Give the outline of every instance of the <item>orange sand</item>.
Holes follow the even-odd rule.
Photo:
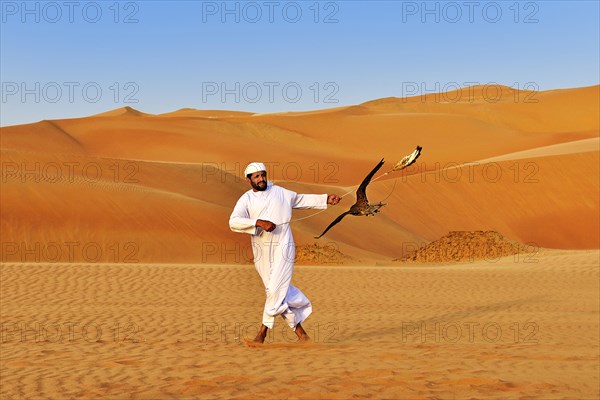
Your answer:
[[[455,399],[476,398],[505,399],[596,399],[599,395],[599,251],[545,250],[532,256],[452,265],[404,266],[298,266],[293,281],[313,300],[314,312],[304,325],[315,341],[308,346],[292,342],[293,334],[279,318],[264,348],[247,348],[243,340],[256,334],[264,297],[263,287],[252,265],[136,264],[5,264],[1,266],[2,324],[1,399],[75,398],[134,399],[182,398],[187,399],[257,398],[344,399],[357,397],[407,399]]]
[[[498,102],[491,103],[480,86],[440,96],[380,99],[359,105],[312,112],[263,114],[187,109],[154,116],[126,107],[90,117],[49,121],[1,128],[0,255],[0,395],[2,399],[72,398],[141,399],[172,398],[399,398],[595,399],[599,397],[600,146],[600,86],[542,92],[518,92],[502,87]],[[293,280],[315,304],[305,328],[315,340],[310,346],[291,343],[280,321],[264,348],[247,348],[242,342],[256,330],[264,299],[263,287],[251,264],[249,237],[229,231],[228,219],[235,201],[249,186],[238,176],[249,161],[266,161],[271,180],[302,193],[349,193],[340,205],[292,225],[301,258]],[[509,240],[528,244],[535,252],[460,264],[407,264],[391,262],[451,231],[496,231]],[[370,200],[388,203],[375,218],[348,217],[317,242],[312,238],[354,202],[353,190],[382,156],[387,160],[382,173],[418,145],[424,146],[422,156],[413,167],[372,183],[367,192]],[[294,218],[307,217],[316,211],[295,211]]]
[[[382,171],[421,144],[423,155],[410,169],[389,176],[397,183],[381,214],[371,219],[348,217],[318,242],[322,245],[333,242],[341,252],[365,262],[389,260],[403,256],[403,247],[417,247],[455,230],[495,230],[510,239],[549,248],[587,249],[600,248],[599,225],[599,86],[583,88],[542,92],[517,92],[505,87],[500,101],[492,103],[481,95],[483,87],[466,88],[457,102],[443,103],[454,95],[382,99],[359,105],[315,112],[263,114],[185,109],[160,115],[145,114],[127,107],[87,118],[51,121],[1,128],[2,183],[0,233],[8,248],[2,248],[2,261],[90,261],[123,262],[133,258],[149,262],[235,263],[244,258],[249,238],[229,231],[226,223],[236,199],[249,187],[239,177],[247,162],[260,159],[268,164],[270,179],[297,191],[342,194],[352,190],[382,156],[388,160]],[[299,245],[314,243],[313,237],[355,201],[351,192],[339,206],[292,225]],[[368,197],[377,202],[390,194],[394,181],[385,178],[369,186]],[[305,217],[314,211],[298,211],[294,217]],[[68,243],[76,243],[79,250],[70,252]]]

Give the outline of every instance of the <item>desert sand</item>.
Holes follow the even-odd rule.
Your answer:
[[[2,399],[75,398],[137,399],[187,398],[288,398],[313,399],[385,398],[404,399],[598,399],[599,393],[599,250],[543,250],[530,257],[507,257],[491,262],[398,266],[297,266],[294,281],[313,301],[314,312],[304,325],[314,341],[308,345],[296,343],[293,334],[280,318],[262,348],[248,348],[243,341],[256,335],[264,297],[261,281],[251,265],[133,264],[2,264],[2,322],[1,395]]]
[[[483,86],[440,95],[380,99],[353,106],[314,111],[261,114],[188,108],[156,115],[126,107],[83,118],[54,120],[1,128],[0,255],[0,395],[1,399],[72,398],[139,399],[178,398],[400,398],[595,399],[599,398],[600,287],[600,86],[525,93],[501,86],[492,94]],[[228,218],[237,199],[249,186],[239,176],[250,161],[265,161],[271,181],[298,192],[347,194],[339,205],[318,213],[313,210],[295,210],[292,227],[299,252],[294,281],[314,303],[314,313],[304,326],[314,342],[299,345],[280,320],[262,348],[248,348],[243,341],[257,332],[265,292],[253,266],[249,237],[229,231]],[[384,156],[383,173],[419,144],[424,152],[414,166],[371,183],[367,192],[370,201],[388,203],[375,218],[347,217],[318,241],[313,238],[354,202],[354,190],[369,170]],[[504,257],[473,257],[487,252],[485,237],[471,232],[486,232],[505,243],[492,249]],[[477,253],[463,254],[461,244],[477,247]],[[437,257],[442,250],[460,263]]]

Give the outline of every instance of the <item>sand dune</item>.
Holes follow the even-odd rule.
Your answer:
[[[516,90],[502,85],[491,85],[487,86],[474,86],[442,94],[435,93],[407,98],[390,98],[371,101],[361,105],[377,112],[432,114],[430,113],[457,114],[471,117],[491,124],[511,128],[525,133],[544,132],[568,132],[585,131],[591,126],[598,127],[599,121],[595,118],[600,101],[597,86],[539,92]],[[572,102],[566,103],[569,98]]]
[[[451,231],[450,233],[424,246],[415,249],[413,253],[406,254],[403,258],[394,261],[413,263],[428,263],[471,262],[483,260],[489,262],[494,262],[501,258],[512,256],[517,260],[521,257],[532,262],[540,251],[538,247],[509,240],[495,231]]]
[[[106,112],[94,115],[96,117],[118,117],[116,116],[125,117],[151,116],[151,114],[144,113],[133,108],[128,106],[120,108]]]
[[[540,157],[561,155],[566,154],[592,152],[596,152],[600,151],[600,138],[596,137],[596,138],[585,139],[536,148],[519,152],[512,153],[479,161],[481,163],[486,163],[509,160],[517,160]]]
[[[249,244],[246,236],[233,234],[227,230],[227,221],[235,200],[246,188],[243,182],[232,175],[185,164],[142,162],[56,155],[38,160],[45,165],[61,166],[61,179],[52,175],[54,168],[40,169],[44,178],[35,183],[30,175],[9,176],[3,185],[2,204],[11,206],[11,213],[3,214],[3,241],[17,243],[18,250],[3,251],[4,261],[30,261],[52,242],[61,243],[63,257],[55,261],[68,261],[64,242],[99,243],[104,255],[99,261],[119,261],[111,247],[134,243],[140,259],[157,262],[188,262],[193,259],[209,262],[233,262],[245,257]],[[366,261],[401,257],[405,249],[414,248],[454,230],[494,229],[513,239],[543,247],[572,248],[594,248],[598,242],[598,198],[593,196],[598,190],[598,152],[579,153],[465,166],[456,169],[408,176],[392,181],[376,181],[369,190],[369,197],[377,202],[391,194],[382,213],[375,218],[348,217],[318,242],[322,245],[334,245],[346,254]],[[314,243],[313,236],[354,201],[352,192],[339,205],[308,219],[294,223],[294,233],[299,244]],[[294,182],[279,182],[297,192],[336,192],[340,194],[355,189]],[[29,154],[2,152],[4,166],[18,166],[27,162]],[[41,249],[28,256],[24,243],[38,243]],[[315,211],[297,211],[296,218],[311,215]],[[69,175],[65,165],[73,165],[73,176]],[[82,253],[77,253],[74,261],[84,261]],[[573,203],[573,196],[582,200]],[[366,245],[363,237],[370,238]]]
[[[187,117],[210,118],[236,117],[241,116],[250,116],[255,114],[253,113],[236,111],[214,110],[202,110],[191,108],[182,108],[182,109],[172,112],[160,114],[157,116],[162,117]]]
[[[188,262],[229,263],[247,259],[248,238],[228,231],[227,220],[235,201],[248,187],[239,177],[246,163],[259,158],[267,163],[271,180],[300,192],[338,193],[352,192],[365,175],[382,156],[388,161],[382,171],[420,144],[424,149],[420,161],[401,174],[371,184],[368,194],[372,201],[386,200],[388,204],[375,219],[348,217],[317,243],[330,246],[361,263],[380,262],[402,257],[407,249],[418,247],[455,230],[494,230],[513,240],[548,248],[581,249],[599,248],[598,113],[599,86],[546,92],[518,92],[503,87],[500,101],[490,102],[483,86],[465,90],[460,101],[449,102],[431,95],[402,99],[381,99],[355,106],[313,112],[262,114],[186,109],[160,115],[149,115],[127,107],[94,116],[1,128],[2,214],[0,222],[3,261],[123,261],[126,253],[148,262]],[[339,206],[293,224],[298,245],[316,244],[313,237],[353,202],[353,192]],[[67,242],[89,247],[89,256],[82,251],[70,254]],[[294,218],[309,216],[313,211],[298,211]],[[54,242],[60,246],[60,255],[55,255]]]

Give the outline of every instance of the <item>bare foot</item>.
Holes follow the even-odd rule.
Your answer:
[[[257,335],[252,341],[248,340],[245,340],[246,345],[250,346],[251,347],[256,347],[262,345],[264,342],[267,334],[268,328],[264,325],[262,325],[260,330]]]
[[[297,324],[295,331],[296,334],[298,338],[299,342],[310,342],[311,340],[307,333],[306,333],[301,325],[302,324]]]

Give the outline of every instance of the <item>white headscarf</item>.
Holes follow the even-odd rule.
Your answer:
[[[250,174],[261,171],[265,171],[266,173],[266,168],[264,164],[259,162],[252,162],[245,168],[244,173],[244,177],[247,177],[248,174]]]

